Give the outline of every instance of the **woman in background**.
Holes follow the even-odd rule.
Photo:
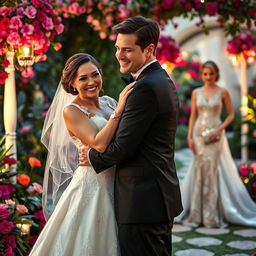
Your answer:
[[[216,83],[219,78],[219,67],[212,61],[207,61],[202,66],[200,71],[202,80],[204,84],[203,87],[194,90],[192,94],[191,107],[191,112],[187,139],[189,147],[192,150],[194,157],[192,162],[181,187],[182,200],[184,209],[181,215],[177,217],[176,221],[182,221],[183,224],[195,227],[201,225],[210,228],[224,227],[228,222],[243,225],[256,226],[256,205],[252,200],[249,195],[237,172],[237,168],[232,158],[225,134],[225,129],[232,121],[234,117],[234,113],[229,93],[226,89],[219,87]],[[222,123],[221,119],[221,114],[224,106],[228,115]]]

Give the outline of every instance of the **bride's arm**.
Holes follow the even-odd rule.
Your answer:
[[[226,90],[225,89],[222,93],[222,100],[224,104],[227,114],[227,116],[220,126],[218,127],[217,132],[219,133],[223,131],[232,121],[234,118],[234,112],[230,96],[229,92]]]
[[[196,152],[193,139],[192,136],[195,123],[195,122],[197,118],[197,113],[196,100],[197,94],[196,96],[196,91],[194,91],[192,92],[191,107],[191,112],[189,120],[189,124],[188,131],[187,139],[188,145],[191,150],[195,155],[196,153]]]
[[[93,148],[100,152],[104,152],[106,148],[111,141],[115,133],[118,126],[120,117],[123,111],[127,97],[132,91],[134,83],[125,87],[125,89],[121,92],[117,106],[114,112],[117,118],[110,118],[104,127],[99,131],[86,115],[80,110],[74,106],[70,105],[64,109],[64,118],[68,131],[76,137],[81,140],[82,144],[88,145]]]

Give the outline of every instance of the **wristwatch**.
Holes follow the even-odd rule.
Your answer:
[[[121,115],[118,116],[114,111],[110,116],[110,119],[119,120],[121,117]]]

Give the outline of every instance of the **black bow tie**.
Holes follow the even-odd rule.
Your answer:
[[[122,79],[127,85],[135,81],[134,77],[131,75],[128,77],[121,77]]]

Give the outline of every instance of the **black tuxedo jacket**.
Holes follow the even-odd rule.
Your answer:
[[[154,62],[143,70],[139,76],[133,91],[128,99],[115,137],[104,153],[100,153],[93,149],[89,150],[89,158],[92,165],[96,172],[98,173],[116,164],[115,193],[115,204],[116,218],[118,223],[154,223],[170,221],[182,211],[179,183],[176,172],[174,160],[174,143],[178,117],[178,99],[175,86],[165,71],[158,62]]]

